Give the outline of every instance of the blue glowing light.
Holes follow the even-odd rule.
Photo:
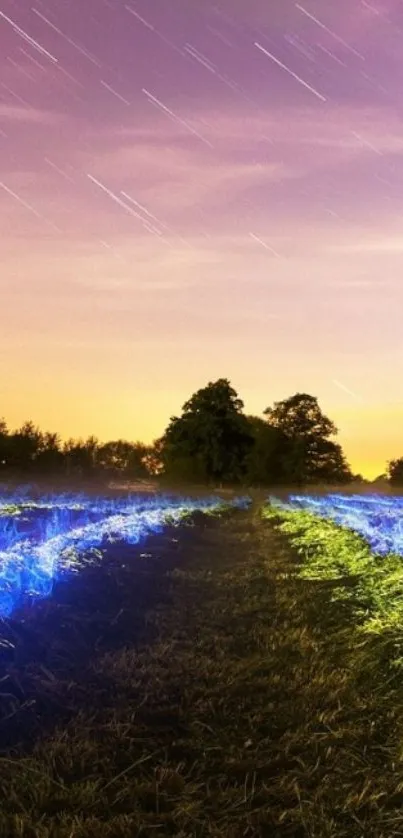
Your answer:
[[[247,498],[237,498],[225,503],[219,498],[191,499],[163,496],[128,496],[121,498],[93,498],[83,495],[54,495],[36,500],[29,498],[25,490],[0,498],[0,617],[9,616],[16,606],[28,598],[50,596],[56,579],[66,572],[76,572],[88,561],[99,558],[111,543],[118,542],[134,545],[151,533],[161,532],[167,524],[177,524],[188,514],[194,511],[215,512],[225,507],[246,508],[251,501]]]
[[[354,495],[330,494],[326,496],[290,495],[287,503],[283,503],[274,497],[270,498],[270,503],[274,506],[291,509],[303,509],[317,516],[329,519],[360,534],[369,544],[374,554],[379,555],[395,554],[403,555],[403,497],[372,495]]]

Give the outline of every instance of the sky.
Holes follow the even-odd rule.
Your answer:
[[[102,441],[119,438],[152,442],[195,390],[221,377],[227,378],[244,401],[246,413],[261,415],[265,408],[298,392],[311,393],[339,429],[338,438],[354,471],[371,478],[384,471],[388,460],[403,455],[403,337],[401,325],[403,301],[403,0],[301,0],[126,0],[0,0],[0,412],[12,430],[30,418],[44,430],[58,431],[63,439],[94,434]]]

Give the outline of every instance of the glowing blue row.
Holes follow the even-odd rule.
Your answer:
[[[372,495],[365,496],[332,494],[325,496],[290,495],[287,503],[283,503],[274,497],[270,498],[270,503],[284,508],[305,509],[320,517],[331,519],[336,523],[352,530],[364,537],[375,554],[384,555],[391,553],[403,555],[403,498]]]
[[[212,499],[200,500],[195,502],[190,499],[158,495],[135,495],[116,498],[101,497],[93,498],[83,495],[72,495],[60,494],[33,500],[22,489],[6,498],[0,498],[0,551],[9,549],[28,537],[30,541],[38,543],[68,530],[101,520],[109,515],[128,514],[155,509],[161,510],[178,506],[195,507],[202,509],[216,500]],[[245,499],[235,499],[235,505],[245,503]]]
[[[118,502],[114,502],[113,514],[105,499],[96,499],[93,504],[87,503],[84,511],[86,518],[80,525],[68,528],[65,510],[54,506],[51,520],[44,527],[45,536],[41,540],[36,529],[33,535],[22,537],[12,529],[9,546],[0,550],[0,617],[9,616],[24,597],[47,597],[52,591],[54,582],[63,571],[78,571],[85,561],[85,555],[97,548],[106,548],[108,543],[119,541],[135,545],[148,534],[160,532],[169,521],[176,524],[188,513],[196,510],[216,512],[224,505],[220,498],[197,500],[160,498],[160,507],[156,502],[157,498],[149,497],[149,501],[136,498],[124,498],[118,511]],[[225,505],[240,508],[245,507],[251,502],[246,498],[238,498]],[[94,509],[98,515],[101,508],[105,510],[102,518],[96,521],[90,520]],[[26,508],[32,510],[33,504],[27,503]],[[50,498],[47,502],[47,510],[50,506]],[[59,499],[55,498],[52,503],[57,503]]]
[[[160,508],[186,503],[193,503],[192,499],[183,498],[179,499],[175,496],[156,494],[139,494],[116,497],[93,497],[83,494],[74,494],[64,493],[45,495],[35,499],[29,495],[29,491],[22,488],[0,498],[0,515],[20,515],[26,510],[38,510],[64,509],[77,511],[82,510],[90,510],[94,512],[106,513],[121,512],[125,510],[142,509]],[[200,499],[196,502],[201,508],[204,503],[211,504],[211,498],[206,500]],[[236,501],[242,504],[246,500],[241,498]]]

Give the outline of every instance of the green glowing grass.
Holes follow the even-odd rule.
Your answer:
[[[290,538],[290,542],[304,558],[304,562],[299,571],[301,577],[312,579],[327,579],[335,581],[332,596],[333,601],[351,601],[356,611],[358,627],[361,631],[378,634],[387,630],[401,630],[403,626],[403,558],[397,555],[380,556],[374,555],[366,541],[354,532],[329,520],[323,519],[305,510],[294,510],[268,506],[262,510],[263,518],[279,522],[277,528]]]

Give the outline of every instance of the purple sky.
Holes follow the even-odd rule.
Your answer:
[[[149,441],[158,435],[194,390],[221,376],[229,377],[250,412],[261,414],[265,407],[298,391],[313,393],[340,429],[340,440],[354,469],[372,476],[384,470],[387,459],[403,454],[402,310],[403,306],[403,2],[313,1],[296,4],[287,0],[203,0],[121,0],[0,0],[0,225],[2,245],[0,351],[1,411],[12,428],[28,418],[65,436],[95,434],[102,439],[122,437]]]

